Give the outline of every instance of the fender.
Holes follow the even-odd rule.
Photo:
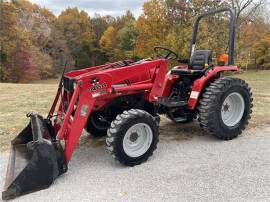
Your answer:
[[[196,80],[195,81],[193,85],[189,100],[188,101],[188,108],[192,110],[194,110],[197,105],[198,101],[201,96],[203,90],[209,82],[209,81],[213,81],[218,73],[226,71],[237,71],[239,70],[237,66],[217,66],[212,69],[213,70],[208,71],[208,73],[202,77]]]

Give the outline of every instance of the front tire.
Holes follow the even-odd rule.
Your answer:
[[[157,146],[159,139],[159,130],[158,125],[154,117],[145,111],[137,109],[130,109],[132,110],[125,111],[121,114],[116,117],[116,119],[112,122],[110,127],[107,131],[106,143],[108,152],[121,163],[128,166],[134,166],[142,163],[146,161],[153,153]]]
[[[204,93],[199,103],[198,109],[199,113],[199,121],[202,128],[209,133],[220,139],[225,140],[230,140],[237,137],[245,128],[248,123],[253,106],[252,102],[253,100],[251,90],[246,82],[242,80],[237,78],[223,77],[211,83]]]

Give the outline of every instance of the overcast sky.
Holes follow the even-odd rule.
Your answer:
[[[137,17],[142,13],[142,8],[143,2],[146,0],[31,0],[31,2],[35,3],[43,7],[46,7],[56,15],[60,15],[61,11],[68,7],[77,7],[86,11],[87,11],[90,16],[92,16],[96,13],[98,13],[102,15],[106,15],[108,14],[114,16],[118,16],[124,14],[126,10],[131,10],[133,14]]]

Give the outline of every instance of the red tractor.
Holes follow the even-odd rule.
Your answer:
[[[221,77],[222,72],[235,71],[239,70],[234,64],[234,52],[235,18],[234,11],[230,9],[221,9],[212,12],[208,12],[196,18],[192,38],[190,58],[187,64],[169,70],[168,65],[170,59],[178,59],[177,54],[171,50],[160,46],[154,48],[159,58],[155,60],[145,59],[135,62],[129,60],[63,73],[56,96],[47,119],[35,114],[28,114],[31,120],[29,124],[12,142],[12,152],[6,180],[5,190],[2,194],[2,199],[11,199],[20,195],[49,187],[58,176],[67,171],[67,166],[75,149],[81,134],[84,128],[94,136],[106,135],[106,144],[108,152],[121,163],[128,166],[134,166],[146,161],[153,154],[159,140],[159,115],[163,114],[176,123],[190,122],[197,117],[202,129],[222,140],[230,140],[238,136],[245,128],[250,118],[252,103],[252,94],[246,82],[237,78]],[[213,65],[211,57],[211,50],[196,50],[196,40],[199,23],[202,18],[219,12],[230,12],[230,24],[228,61],[225,60],[223,65]]]

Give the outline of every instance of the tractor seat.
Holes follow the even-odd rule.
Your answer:
[[[171,70],[171,74],[183,76],[195,77],[199,77],[203,75],[205,72],[206,68],[206,64],[207,66],[211,64],[211,50],[196,50],[192,55],[188,68],[189,69],[173,69]]]

